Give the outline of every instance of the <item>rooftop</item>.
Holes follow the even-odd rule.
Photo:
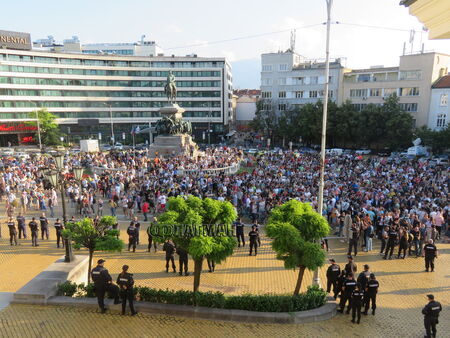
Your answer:
[[[257,89],[237,89],[239,90],[234,90],[233,94],[239,96],[246,96],[244,95],[251,96],[257,96],[261,95],[261,91]]]
[[[448,75],[446,75],[437,80],[432,86],[432,88],[450,88],[450,74]]]

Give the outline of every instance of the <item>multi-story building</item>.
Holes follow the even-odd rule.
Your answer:
[[[239,90],[235,90],[234,93],[235,106],[236,116],[236,122],[237,126],[247,125],[251,121],[254,119],[257,108],[256,104],[260,98],[261,92],[260,90],[252,89],[243,89]]]
[[[450,107],[449,103],[450,93],[450,75],[446,75],[441,77],[437,82],[433,84],[431,91],[430,110],[429,118],[428,127],[435,130],[438,130],[446,127],[450,121]]]
[[[284,111],[291,108],[309,103],[315,103],[319,99],[323,98],[325,81],[324,74],[325,63],[312,61],[308,61],[302,56],[289,50],[284,52],[262,54],[261,59],[262,68],[261,75],[261,97],[268,109],[272,109],[278,112]],[[329,98],[333,101],[341,103],[342,99],[341,87],[343,76],[345,69],[340,58],[330,62],[329,87]]]
[[[22,140],[18,129],[13,126],[30,120],[30,113],[38,108],[45,108],[56,116],[63,132],[73,139],[102,136],[105,141],[111,137],[111,126],[113,126],[115,140],[121,140],[123,135],[128,138],[133,127],[156,122],[159,118],[158,110],[168,102],[163,89],[169,69],[173,71],[176,78],[178,90],[178,104],[186,110],[184,117],[193,123],[194,138],[201,140],[204,131],[211,125],[213,139],[226,134],[232,115],[232,82],[231,67],[225,58],[221,57],[206,58],[194,56],[181,57],[175,56],[136,56],[93,54],[41,51],[25,48],[18,50],[14,44],[14,49],[0,49],[0,122],[6,127],[0,130],[1,135],[0,143],[8,141],[14,144]]]
[[[431,86],[437,79],[447,73],[450,60],[450,55],[432,52],[428,53],[420,53],[408,55],[402,55],[400,58],[400,63],[398,67],[390,67],[376,66],[369,69],[357,69],[344,73],[343,88],[343,96],[344,100],[351,100],[357,109],[362,110],[368,103],[377,104],[382,104],[385,98],[395,93],[399,97],[399,101],[405,111],[410,112],[415,122],[416,127],[427,125],[429,121],[429,112],[431,93]]]

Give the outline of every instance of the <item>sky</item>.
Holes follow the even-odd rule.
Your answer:
[[[296,28],[296,51],[309,59],[325,59],[326,1],[322,0],[173,0],[167,1],[145,0],[79,0],[75,1],[45,0],[3,1],[2,8],[2,17],[0,29],[31,33],[32,41],[52,34],[58,42],[75,35],[84,43],[105,42],[136,42],[144,34],[148,40],[155,40],[164,50],[166,55],[185,55],[193,53],[203,56],[225,56],[232,63],[235,88],[260,88],[260,57],[262,53],[275,52],[289,48],[290,29]],[[450,40],[428,40],[422,24],[415,17],[410,15],[407,8],[399,5],[399,0],[333,0],[332,19],[335,23],[331,27],[330,57],[345,57],[347,68],[364,68],[374,65],[397,66],[403,50],[403,43],[407,42],[407,52],[411,50],[409,29],[417,30],[414,39],[413,50],[419,51],[423,42],[426,49],[450,54]],[[395,29],[381,29],[357,26],[359,25],[385,27]],[[256,35],[259,37],[243,39],[238,38]],[[214,43],[223,40],[234,40],[226,42]]]

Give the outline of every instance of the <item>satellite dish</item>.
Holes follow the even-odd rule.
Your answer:
[[[414,146],[419,146],[421,144],[421,140],[422,139],[418,138],[416,139],[412,142]]]

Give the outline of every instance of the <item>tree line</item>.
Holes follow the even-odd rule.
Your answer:
[[[412,140],[418,137],[423,137],[425,145],[437,147],[441,150],[450,147],[449,126],[443,131],[436,132],[425,128],[416,129],[411,114],[402,109],[397,96],[393,94],[385,99],[383,104],[379,105],[373,104],[368,104],[359,111],[349,100],[339,106],[334,102],[328,102],[327,137],[327,147],[356,148],[367,147],[373,149],[381,149],[400,150],[412,146]],[[290,141],[294,143],[299,142],[310,146],[320,144],[322,124],[323,102],[319,101],[288,109],[280,114],[275,113],[272,109],[266,110],[267,106],[271,106],[271,101],[262,100],[257,103],[257,110],[251,125],[253,130],[270,139],[272,144],[286,145]]]

